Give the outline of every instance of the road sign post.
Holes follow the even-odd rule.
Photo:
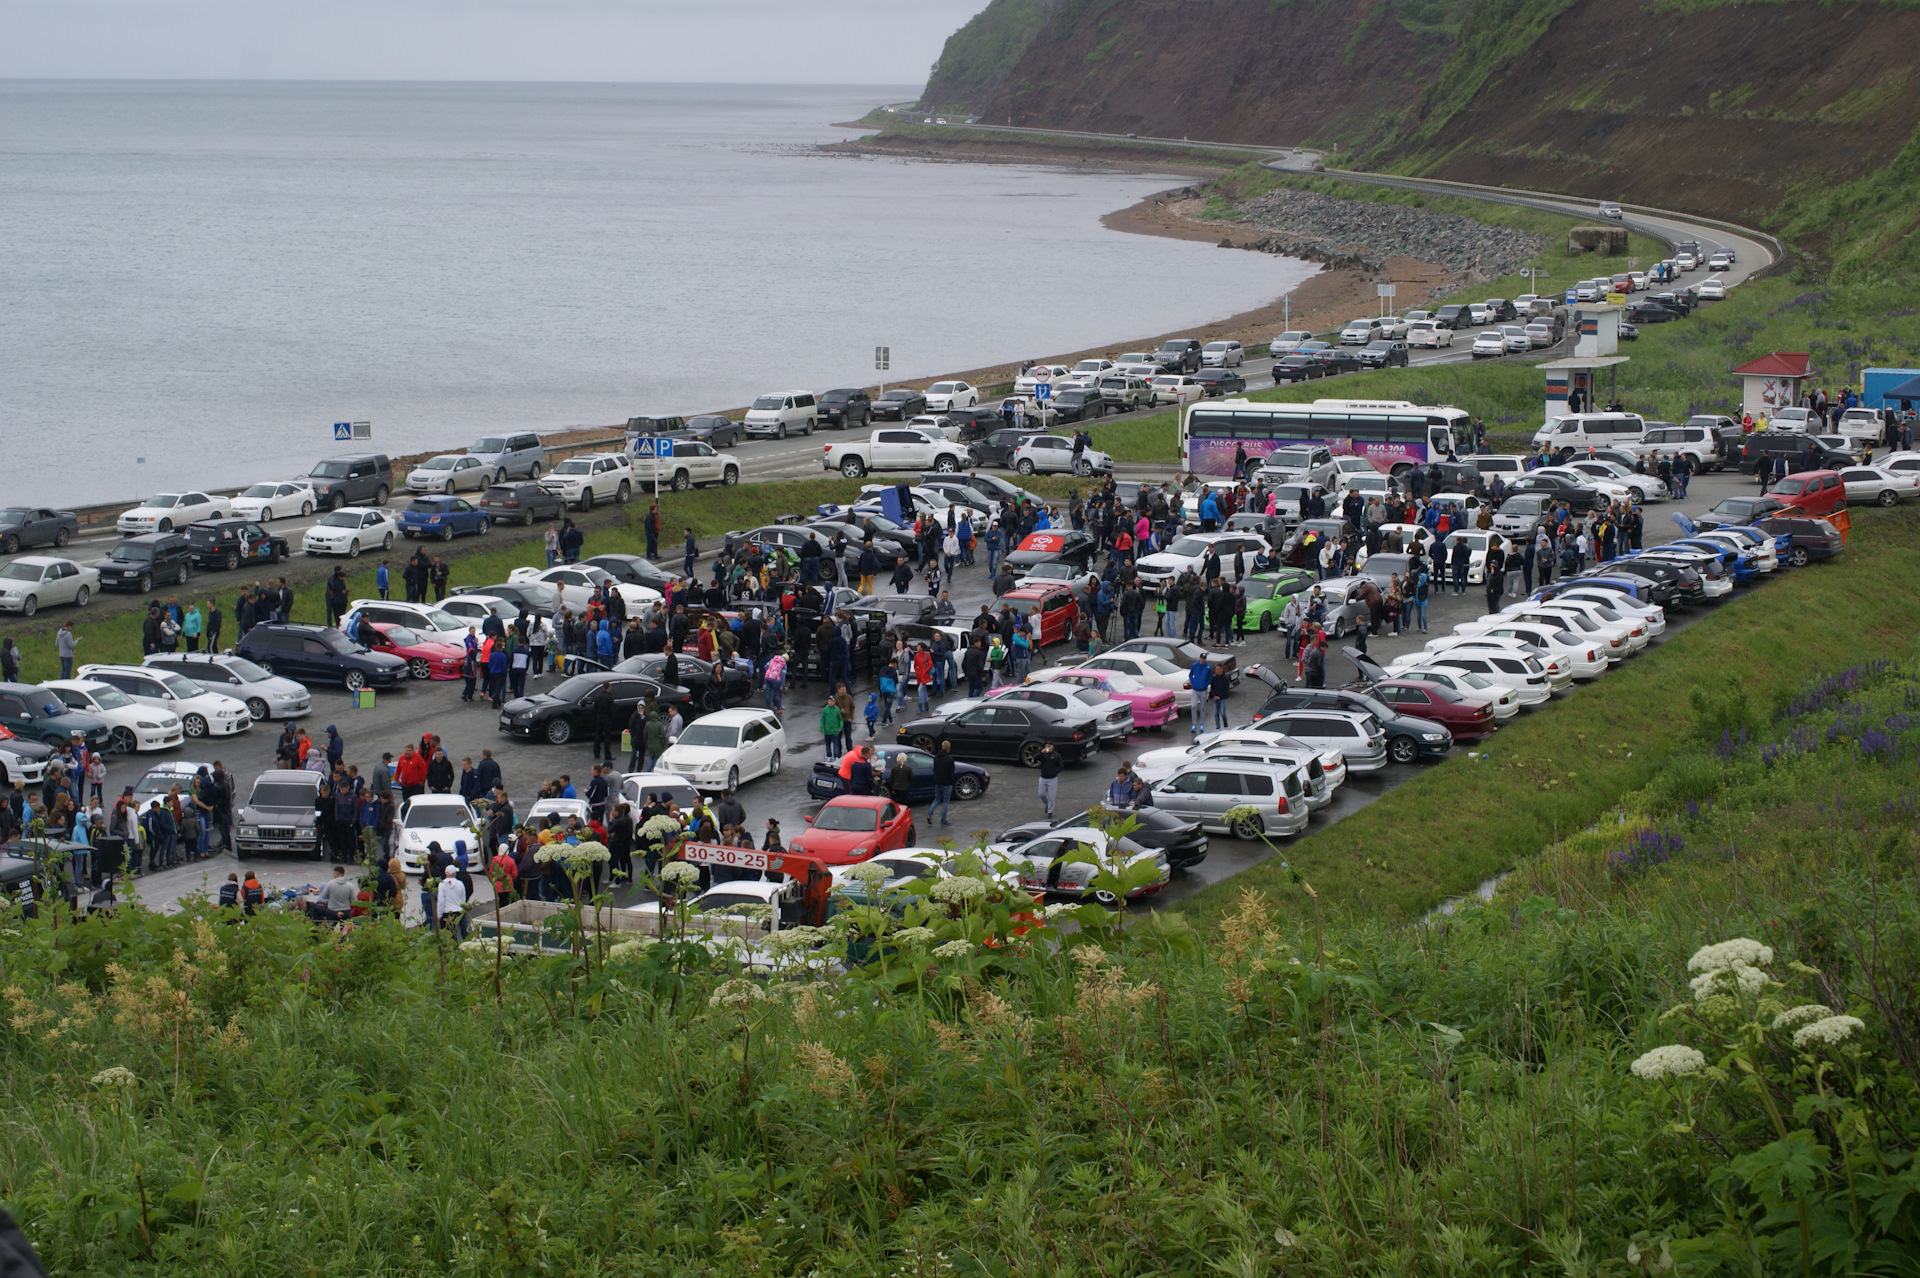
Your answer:
[[[890,346],[875,346],[875,365],[876,371],[885,372],[890,370]],[[884,377],[879,384],[880,391],[884,394],[885,388]]]
[[[1380,314],[1384,316],[1388,299],[1396,298],[1397,292],[1397,285],[1393,283],[1385,283],[1376,285],[1377,296],[1379,300]]]

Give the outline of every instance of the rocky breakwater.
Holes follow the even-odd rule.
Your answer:
[[[1392,203],[1341,199],[1310,192],[1277,190],[1256,197],[1235,209],[1230,220],[1245,227],[1275,232],[1250,241],[1229,235],[1222,245],[1325,262],[1331,268],[1381,273],[1390,258],[1407,257],[1434,263],[1470,281],[1511,275],[1532,262],[1551,242],[1547,235],[1491,226],[1461,216]]]

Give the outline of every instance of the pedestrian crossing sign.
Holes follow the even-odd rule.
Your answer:
[[[672,438],[645,437],[636,439],[632,453],[634,459],[643,459],[668,458],[674,455]]]
[[[352,438],[352,424],[348,422],[335,422],[333,426],[333,439],[337,442],[350,442]]]

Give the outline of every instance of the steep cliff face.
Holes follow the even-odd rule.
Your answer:
[[[1750,219],[1776,207],[1791,191],[1851,180],[1889,163],[1920,127],[1920,8],[1905,0],[1249,0],[995,0],[949,46],[928,86],[928,105],[967,106],[988,122],[1256,143],[1338,145],[1338,159],[1458,179],[1542,186]]]

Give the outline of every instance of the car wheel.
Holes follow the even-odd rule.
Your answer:
[[[1891,489],[1887,489],[1882,491],[1877,500],[1879,505],[1883,507],[1891,507],[1895,505],[1898,499],[1895,491]]]
[[[1418,756],[1418,745],[1412,738],[1403,736],[1392,739],[1389,745],[1389,757],[1394,763],[1409,764],[1415,762]]]
[[[394,533],[388,532],[383,539],[382,546],[383,550],[390,550],[394,543]]]
[[[373,504],[376,506],[384,506],[390,496],[388,486],[382,485],[377,488]]]
[[[423,658],[413,658],[408,660],[409,678],[416,680],[430,680],[432,671],[429,662]]]
[[[1019,757],[1022,766],[1030,768],[1037,768],[1040,764],[1043,747],[1041,742],[1029,741],[1020,746]]]
[[[1645,495],[1643,490],[1638,487],[1629,487],[1629,495],[1632,501],[1636,504],[1644,504],[1645,500]]]
[[[65,547],[69,542],[73,534],[72,530],[66,527],[62,527],[57,530],[54,543],[56,547]]]
[[[542,466],[538,461],[532,465],[530,472],[530,480],[537,481],[542,473]]]
[[[916,748],[929,753],[935,752],[938,748],[938,744],[933,736],[926,734],[919,734],[912,738],[911,744]]]
[[[357,558],[361,552],[360,544],[356,538],[350,544],[346,555],[351,558]]]
[[[858,479],[866,473],[864,465],[858,458],[850,457],[842,462],[840,469],[844,477]]]
[[[137,738],[132,730],[123,726],[112,728],[106,748],[110,753],[134,753],[137,748]]]
[[[366,687],[366,678],[365,673],[357,669],[350,669],[343,675],[343,685],[348,691],[357,693]]]
[[[545,729],[545,735],[550,744],[557,745],[563,745],[571,739],[572,733],[572,726],[565,718],[554,718],[547,723]]]
[[[0,553],[12,554],[17,553],[20,548],[20,541],[17,535],[9,535],[0,540]]]
[[[1263,612],[1260,617],[1258,629],[1260,633],[1266,633],[1271,632],[1274,627],[1273,615],[1269,612]]]
[[[782,422],[777,425],[776,435],[776,439],[783,441],[787,438],[787,430],[785,422]]]
[[[206,719],[198,714],[183,715],[182,723],[185,736],[189,738],[202,738],[208,734],[208,725]]]
[[[1021,474],[1027,476],[1032,476],[1035,472],[1034,464],[1031,459],[1022,459],[1017,465],[1016,470]]]
[[[583,514],[591,511],[593,507],[593,494],[590,488],[582,487],[578,508]]]
[[[957,473],[960,468],[957,457],[949,455],[942,455],[936,460],[935,469],[936,473],[948,474]]]
[[[330,511],[337,511],[346,505],[343,493],[333,493],[324,500],[325,507]]]
[[[739,479],[739,473],[737,467],[727,466],[723,472],[722,485],[728,487],[737,486]]]
[[[138,588],[140,592],[144,594],[152,592],[153,580],[151,573],[142,573],[138,580]]]
[[[673,475],[670,486],[673,492],[684,492],[691,488],[691,483],[689,473],[683,470],[678,470]]]
[[[533,513],[530,509],[523,514],[520,522],[523,526],[532,527],[535,518]]]
[[[74,601],[74,605],[79,608],[83,608],[87,606],[90,601],[91,595],[89,587],[82,586],[78,589]]]
[[[1809,552],[1804,548],[1796,547],[1790,553],[1789,560],[1792,565],[1798,567],[1804,567],[1810,562]]]
[[[492,481],[495,484],[504,484],[507,480],[506,470],[502,469],[497,471]]]
[[[1074,473],[1078,476],[1083,478],[1091,476],[1093,472],[1090,464],[1083,460],[1074,467]]]
[[[736,766],[730,768],[727,776],[726,785],[726,789],[737,791],[739,784],[739,768]]]
[[[1263,820],[1257,815],[1237,820],[1232,827],[1232,832],[1236,838],[1244,840],[1254,840],[1262,838],[1264,831]]]
[[[815,419],[809,418],[807,421],[802,434],[809,437],[814,433],[816,423]]]
[[[188,583],[191,570],[190,564],[183,562],[180,566],[177,577],[177,584],[184,586]]]
[[[979,797],[982,792],[982,788],[979,778],[971,775],[964,775],[956,777],[953,789],[954,797],[964,800],[971,800]]]
[[[441,540],[445,542],[451,542],[454,537],[454,531],[450,523],[442,531]]]
[[[173,528],[170,519],[161,519],[158,524],[157,531],[162,532],[169,532]]]
[[[485,536],[490,534],[491,526],[491,520],[486,517],[482,517],[478,522],[477,527],[477,531],[479,535]]]
[[[453,495],[456,490],[454,482],[451,480],[447,481],[442,490],[442,495]]]
[[[239,561],[238,553],[230,550],[224,554],[222,565],[225,570],[230,571],[237,569]]]
[[[22,616],[31,617],[37,612],[37,596],[28,595],[23,601],[21,607]]]
[[[247,709],[252,720],[259,722],[267,722],[270,718],[270,712],[268,704],[264,699],[256,697],[246,700]]]
[[[770,778],[776,776],[780,773],[782,766],[782,753],[776,750],[771,756],[767,773]]]
[[[632,497],[631,486],[628,481],[623,480],[617,490],[615,500],[617,505],[624,505],[629,503]]]

